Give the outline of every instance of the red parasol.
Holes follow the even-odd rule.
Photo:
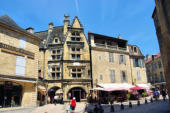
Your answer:
[[[129,89],[132,90],[138,90],[145,89],[147,88],[136,86]]]

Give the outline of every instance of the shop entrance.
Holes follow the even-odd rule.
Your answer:
[[[14,107],[19,106],[21,105],[22,93],[22,86],[13,82],[7,81],[3,82],[0,82],[0,106],[1,108],[6,107]]]
[[[70,89],[67,95],[68,95],[68,99],[73,99],[71,98],[75,97],[77,102],[80,102],[82,100],[80,99],[85,99],[86,98],[86,94],[85,90],[79,87],[75,87],[75,88]]]

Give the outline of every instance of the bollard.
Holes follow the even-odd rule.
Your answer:
[[[132,108],[132,104],[133,103],[129,102],[129,108]]]
[[[148,103],[146,97],[145,100],[145,104],[147,104]]]
[[[124,106],[121,102],[121,108],[123,111],[124,107]]]
[[[111,107],[110,112],[114,112],[115,111],[114,106],[115,105],[111,105]]]
[[[137,104],[139,107],[140,105],[140,101],[138,99]]]
[[[151,96],[150,102],[153,103],[153,100]]]

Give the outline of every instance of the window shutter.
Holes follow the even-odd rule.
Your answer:
[[[133,66],[136,67],[135,57],[134,59],[133,57]]]
[[[123,56],[123,61],[125,65],[126,63],[126,58],[124,54]]]
[[[121,78],[121,82],[123,82],[123,72],[122,71],[120,72]]]
[[[141,80],[140,73],[140,71],[137,71],[137,79],[140,80]]]
[[[19,48],[25,49],[26,43],[26,38],[24,37],[20,37],[20,43]]]
[[[125,71],[125,80],[127,83],[128,80],[127,71]]]
[[[19,56],[17,56],[16,59],[16,75],[24,76],[25,74],[25,64],[26,62],[25,57]]]
[[[116,82],[115,81],[115,71],[114,70],[110,70],[110,78],[112,83]]]

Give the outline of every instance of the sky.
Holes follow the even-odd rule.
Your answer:
[[[114,37],[118,37],[119,33],[123,39],[128,40],[128,43],[132,45],[137,45],[141,50],[144,56],[148,53],[151,55],[159,52],[159,47],[155,29],[153,20],[152,15],[155,5],[154,0],[0,0],[1,7],[0,8],[0,16],[6,14],[10,16],[18,25],[25,29],[29,27],[33,27],[35,32],[46,30],[48,29],[48,23],[53,22],[55,26],[59,26],[63,25],[64,14],[66,15],[70,15],[70,19],[71,23],[75,16],[78,16],[79,20],[83,25],[85,32],[87,38],[87,31],[100,34]]]

